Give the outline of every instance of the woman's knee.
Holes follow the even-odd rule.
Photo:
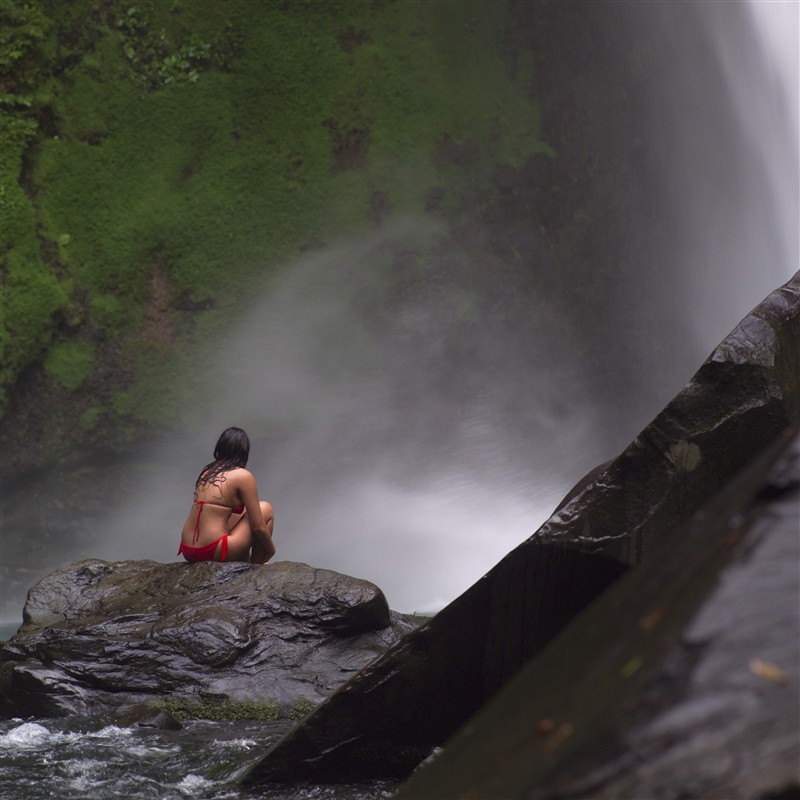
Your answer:
[[[260,501],[260,504],[265,523],[272,533],[272,531],[274,520],[274,510],[272,506],[269,502],[265,501]]]

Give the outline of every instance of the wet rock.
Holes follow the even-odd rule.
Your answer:
[[[264,568],[245,564],[163,564],[147,561],[107,562],[91,558],[55,571],[30,590],[20,631],[3,646],[0,676],[4,715],[58,716],[104,704],[117,705],[165,695],[188,700],[243,700],[289,707],[302,698],[317,702],[415,626],[389,609],[381,589],[369,582],[296,563],[280,562]]]
[[[119,727],[144,728],[150,728],[160,730],[179,730],[183,728],[182,724],[168,711],[143,703],[123,706],[116,710],[112,722]]]
[[[800,272],[749,314],[711,355],[690,382],[610,466],[582,480],[545,525],[432,620],[367,667],[268,752],[246,777],[251,782],[355,781],[377,777],[404,777],[436,747],[441,745],[580,612],[628,569],[655,559],[657,572],[663,548],[683,540],[689,520],[800,419]]]
[[[83,687],[79,681],[58,668],[30,662],[23,662],[13,666],[5,661],[5,653],[3,653],[3,663],[0,669],[0,686],[2,690],[2,716],[39,717],[54,717],[67,715],[78,709],[88,708],[91,704],[89,687]]]
[[[608,468],[613,463],[614,459],[611,459],[593,468],[580,479],[564,497],[555,508],[554,513],[559,511],[587,488],[593,484]]]
[[[445,747],[435,760],[421,768],[398,793],[397,800],[474,797],[497,798],[628,800],[675,797],[744,798],[796,797],[800,786],[800,661],[796,635],[800,625],[800,541],[800,439],[794,438],[787,452],[784,441],[746,469],[672,541],[662,543],[653,557],[621,579],[497,694]]]

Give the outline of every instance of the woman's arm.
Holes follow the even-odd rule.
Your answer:
[[[276,550],[270,531],[273,520],[265,518],[259,498],[255,477],[247,470],[243,468],[237,471],[237,481],[236,488],[245,507],[248,519],[254,538],[259,542],[270,558],[275,554]]]

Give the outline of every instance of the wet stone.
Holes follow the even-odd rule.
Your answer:
[[[370,582],[302,564],[281,561],[264,567],[241,564],[161,564],[150,561],[107,562],[91,558],[52,572],[29,591],[22,629],[3,646],[0,674],[4,715],[58,716],[99,706],[145,701],[154,698],[197,700],[211,695],[219,703],[227,700],[269,704],[288,709],[300,700],[317,704],[346,679],[414,628],[416,623],[390,611],[382,591]]]

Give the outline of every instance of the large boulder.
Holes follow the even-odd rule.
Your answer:
[[[533,535],[433,619],[359,673],[267,753],[246,777],[249,782],[353,781],[377,777],[404,777],[434,748],[441,745],[587,605],[631,567],[641,565],[684,537],[691,517],[800,420],[800,272],[755,308],[713,352],[690,382],[620,456],[605,469],[578,484],[566,503]]]
[[[21,629],[3,648],[0,676],[4,715],[51,716],[126,702],[142,702],[156,697],[194,701],[244,701],[289,707],[302,698],[316,704],[415,626],[405,618],[390,611],[381,589],[370,582],[297,563],[281,562],[262,567],[241,563],[162,564],[149,561],[108,562],[91,558],[54,571],[29,591]]]
[[[445,745],[441,753],[412,776],[396,796],[398,800],[453,800],[460,798],[638,800],[642,798],[794,798],[800,796],[800,656],[796,634],[800,627],[800,438],[785,447],[783,440],[746,469],[692,520],[680,536],[657,547],[657,555],[623,577],[530,662]]]

